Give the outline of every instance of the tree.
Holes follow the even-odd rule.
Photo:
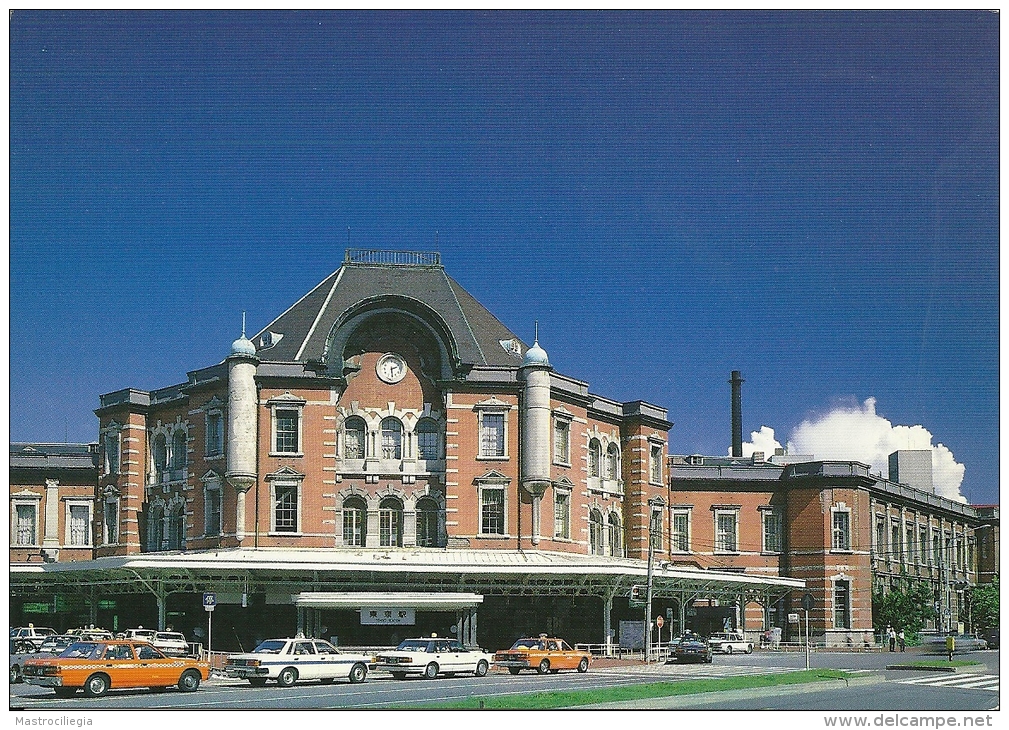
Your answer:
[[[914,641],[926,622],[935,616],[932,591],[926,582],[915,581],[904,587],[895,588],[885,593],[878,590],[874,591],[872,599],[873,625],[875,630],[882,631],[891,626],[896,630],[904,630],[908,639]]]
[[[984,630],[999,627],[999,579],[996,575],[991,583],[973,586],[966,594],[965,609],[961,614],[961,618],[967,618],[968,611],[972,624],[972,630]]]

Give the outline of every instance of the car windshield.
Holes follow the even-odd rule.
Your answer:
[[[263,642],[254,649],[254,653],[262,653],[279,654],[284,649],[286,642],[282,640],[268,640]]]
[[[105,649],[105,643],[81,642],[76,642],[67,647],[59,656],[62,658],[76,658],[97,659],[101,657]]]
[[[428,650],[429,642],[425,640],[405,640],[401,642],[397,648],[398,651],[423,652],[427,652]]]
[[[527,648],[541,648],[540,646],[543,642],[538,639],[519,639],[513,644],[512,649]]]
[[[77,640],[73,637],[57,636],[55,637],[50,637],[44,640],[40,648],[40,651],[58,651],[64,649]]]

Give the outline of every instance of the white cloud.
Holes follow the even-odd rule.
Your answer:
[[[803,422],[793,429],[787,442],[788,453],[814,455],[816,459],[858,461],[870,465],[872,473],[888,474],[888,455],[895,451],[905,449],[932,450],[933,483],[936,494],[960,502],[968,501],[959,493],[966,467],[956,461],[951,451],[941,443],[932,444],[933,436],[924,426],[893,425],[890,421],[876,413],[874,398],[868,398],[863,403],[836,407],[824,415]],[[763,425],[759,431],[751,433],[751,441],[743,445],[743,455],[750,455],[754,451],[764,451],[768,458],[780,444],[774,439],[774,430]]]

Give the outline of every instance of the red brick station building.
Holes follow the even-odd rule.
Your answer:
[[[731,457],[671,456],[666,451],[671,424],[664,409],[642,401],[620,402],[590,393],[588,384],[555,371],[538,341],[528,346],[446,274],[436,253],[347,250],[344,264],[249,340],[244,332],[221,363],[189,372],[185,382],[150,391],[126,388],[100,396],[98,444],[11,444],[10,625],[171,626],[198,640],[206,629],[205,594],[214,594],[213,649],[249,648],[256,640],[301,631],[349,645],[380,645],[432,630],[496,649],[523,634],[546,632],[589,644],[640,642],[645,611],[629,600],[633,587],[647,585],[651,535],[653,615],[667,618],[661,639],[687,626],[706,632],[731,624],[755,636],[775,625],[790,637],[789,615],[811,593],[810,627],[814,640],[854,646],[873,641],[870,592],[909,574],[934,584],[937,599],[956,615],[963,588],[998,570],[979,573],[978,534],[995,540],[984,553],[997,554],[997,506],[979,510],[935,496],[926,488],[874,477],[859,463]],[[734,452],[738,433],[738,382],[734,382]]]

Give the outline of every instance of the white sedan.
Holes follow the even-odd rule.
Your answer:
[[[495,656],[478,648],[465,648],[458,639],[430,638],[408,639],[401,642],[395,650],[379,652],[376,658],[376,668],[390,672],[395,679],[404,679],[408,675],[418,675],[430,680],[440,675],[451,676],[457,673],[471,673],[479,677],[485,676]]]
[[[300,680],[319,680],[327,684],[337,679],[346,679],[353,683],[363,682],[373,660],[371,656],[342,652],[328,642],[320,639],[289,638],[265,640],[250,653],[232,654],[228,656],[224,672],[230,677],[247,679],[252,686],[264,686],[268,680],[275,680],[279,686],[288,687]]]
[[[713,652],[719,652],[727,654],[737,653],[743,653],[750,654],[753,650],[753,643],[747,640],[741,632],[713,633],[709,638],[709,643]]]

